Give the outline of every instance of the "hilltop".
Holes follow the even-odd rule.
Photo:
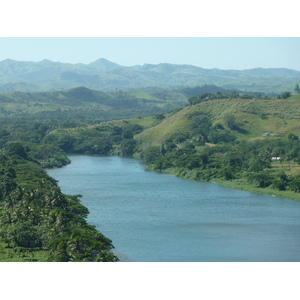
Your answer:
[[[284,100],[274,99],[270,100],[250,99],[228,99],[214,100],[183,108],[180,112],[167,118],[161,123],[155,127],[145,130],[136,137],[140,142],[144,143],[159,144],[166,140],[174,134],[190,134],[197,125],[197,123],[202,124],[209,122],[212,127],[222,128],[231,132],[237,140],[244,141],[263,138],[263,133],[267,133],[272,137],[278,137],[292,132],[300,136],[300,101],[295,98],[291,97],[290,100]]]

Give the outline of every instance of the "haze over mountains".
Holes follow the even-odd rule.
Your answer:
[[[46,59],[39,62],[19,61],[7,59],[0,62],[0,93],[15,91],[31,92],[60,90],[82,86],[96,90],[107,91],[114,91],[117,89],[142,89],[152,87],[170,88],[181,87],[193,87],[208,84],[213,84],[225,88],[256,92],[263,92],[269,94],[280,93],[286,91],[293,91],[296,84],[300,82],[300,71],[282,68],[272,68],[270,69],[258,68],[246,70],[234,70],[206,69],[190,65],[182,65],[163,63],[155,65],[151,64],[138,65],[129,67],[120,65],[102,58],[89,64],[75,64],[55,62]]]

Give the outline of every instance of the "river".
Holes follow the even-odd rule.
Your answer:
[[[88,222],[113,241],[115,254],[123,261],[152,262],[259,262],[300,261],[300,202],[230,189],[214,183],[198,182],[156,172],[146,171],[142,162],[134,159],[108,156],[69,155],[72,163],[62,168],[47,170],[48,174],[59,181],[62,192],[71,195],[82,194],[81,201],[89,210]]]

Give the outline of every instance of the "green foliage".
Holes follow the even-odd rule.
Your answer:
[[[257,185],[257,186],[261,188],[265,188],[271,185],[272,183],[273,177],[269,171],[261,171],[257,173],[250,173],[248,176],[248,181],[253,184],[253,183]]]
[[[27,157],[27,155],[22,145],[18,142],[13,142],[8,144],[5,150],[5,153],[9,156],[19,157],[22,158],[26,159]]]
[[[235,135],[230,132],[231,131],[223,130],[211,130],[209,133],[208,137],[208,141],[215,144],[222,143],[227,143],[232,142],[236,139]]]
[[[299,140],[299,137],[296,135],[292,133],[291,133],[288,135],[288,139],[293,140]]]
[[[290,97],[291,97],[291,92],[285,91],[287,92],[284,92],[277,96],[278,99],[286,99]]]
[[[43,137],[49,128],[35,128],[36,122],[46,123],[50,120],[52,125],[59,123],[65,126],[73,127],[100,123],[106,121],[143,116],[150,116],[156,114],[160,116],[164,113],[186,104],[187,98],[179,92],[176,93],[168,91],[161,93],[160,98],[152,96],[144,98],[142,93],[135,91],[100,92],[82,87],[72,89],[54,92],[32,93],[26,93],[16,92],[4,94],[0,94],[0,117],[7,122],[11,121],[18,122],[26,122],[30,120],[32,124],[25,124],[32,127],[32,134],[27,135],[27,141],[36,142]],[[149,95],[154,94],[154,91],[149,93]]]
[[[121,153],[122,156],[131,157],[135,151],[135,150],[137,143],[134,139],[123,139],[120,145],[120,149]]]
[[[223,180],[230,181],[247,179],[248,183],[261,189],[270,188],[276,191],[290,191],[299,192],[299,177],[290,176],[279,169],[272,169],[272,162],[270,158],[279,156],[281,160],[298,162],[300,143],[296,135],[292,134],[288,135],[286,140],[281,139],[261,140],[239,143],[230,140],[214,141],[218,143],[214,147],[208,146],[195,147],[193,143],[189,143],[184,139],[182,134],[175,134],[164,143],[161,148],[158,146],[150,147],[143,151],[142,156],[147,163],[151,164],[150,169],[154,169],[162,171],[168,171],[184,177],[202,180]],[[213,127],[210,130],[210,134],[216,132],[224,134],[224,130]],[[211,140],[211,134],[207,137]],[[180,142],[176,146],[175,141]]]
[[[61,193],[60,189],[57,185],[55,180],[48,176],[44,170],[36,162],[28,160],[26,153],[21,145],[17,143],[13,143],[8,145],[0,159],[0,177],[1,181],[0,190],[0,203],[1,207],[0,218],[0,235],[1,241],[6,243],[10,247],[20,247],[25,249],[38,248],[47,250],[48,256],[47,261],[114,261],[118,259],[109,251],[113,248],[112,241],[107,238],[97,231],[94,227],[87,224],[86,219],[89,210],[81,204],[79,199],[80,195],[71,196]],[[51,147],[38,147],[38,150],[52,149],[57,150]],[[17,160],[13,157],[18,156]]]
[[[288,185],[290,190],[294,192],[299,193],[300,191],[300,176],[295,176],[297,177],[292,178]]]
[[[155,115],[155,118],[159,120],[161,120],[165,118],[164,114],[160,113],[162,114],[159,114]]]
[[[286,190],[288,185],[288,180],[289,182],[287,175],[283,172],[281,172],[275,175],[277,176],[273,179],[272,184],[273,188],[277,189],[281,191],[282,191]]]
[[[260,93],[245,94],[241,95],[238,91],[234,91],[230,93],[222,92],[218,91],[214,94],[215,93],[203,93],[199,95],[195,96],[189,98],[188,101],[190,105],[194,105],[211,100],[222,99],[269,99],[265,97]]]
[[[142,157],[145,162],[149,164],[153,164],[157,157],[159,157],[161,154],[161,147],[159,146],[152,146],[143,151]]]

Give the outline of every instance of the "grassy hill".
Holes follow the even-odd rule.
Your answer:
[[[281,139],[292,133],[300,136],[300,96],[299,94],[283,100],[279,99],[266,100],[256,99],[220,99],[203,102],[196,105],[188,105],[171,113],[165,114],[158,114],[153,117],[127,119],[111,121],[86,127],[82,127],[71,129],[61,129],[50,133],[57,136],[67,134],[75,137],[79,135],[83,135],[87,132],[97,130],[103,133],[107,128],[108,132],[114,127],[124,128],[129,126],[138,125],[142,128],[139,133],[134,133],[134,137],[141,149],[145,149],[150,146],[155,145],[161,145],[169,139],[177,135],[183,135],[192,140],[207,131],[207,143],[215,144],[209,137],[209,131],[222,132],[226,135],[229,135],[238,142],[247,141]],[[154,102],[159,100],[145,92],[139,91],[134,91],[135,95],[146,97]]]
[[[300,99],[299,94],[284,100],[280,99],[265,100],[255,99],[224,99],[212,100],[188,106],[176,113],[168,115],[162,122],[134,136],[138,146],[137,152],[149,164],[149,169],[164,171],[184,178],[217,182],[232,188],[281,197],[300,201],[300,140]]]
[[[243,99],[221,100],[214,100],[205,102],[192,106],[188,106],[184,108],[176,114],[172,115],[157,126],[147,129],[135,138],[144,144],[159,144],[175,134],[181,133],[186,134],[191,132],[193,128],[193,124],[197,116],[205,115],[209,119],[213,126],[220,124],[226,129],[229,129],[232,134],[239,140],[249,140],[257,138],[262,139],[264,133],[269,133],[271,137],[278,137],[290,133],[294,133],[300,136],[300,106],[299,95],[295,95],[287,100],[261,100],[255,99],[247,100]],[[236,127],[235,129],[228,128],[228,116],[232,116]]]
[[[295,95],[285,100],[279,99],[266,100],[256,99],[220,99],[203,102],[196,105],[189,105],[168,114],[158,114],[153,117],[128,119],[111,121],[86,127],[82,127],[71,129],[59,129],[46,136],[46,140],[49,141],[50,137],[57,140],[70,139],[79,142],[85,136],[84,140],[89,136],[109,136],[114,135],[115,128],[121,128],[121,130],[131,130],[132,126],[140,126],[138,132],[133,130],[133,136],[137,144],[139,151],[144,150],[151,146],[161,145],[170,139],[180,136],[183,140],[198,141],[202,138],[208,144],[217,144],[220,142],[229,142],[230,140],[238,142],[255,141],[268,141],[286,138],[290,134],[300,135],[300,106],[299,95]],[[59,143],[54,145],[59,147]]]

